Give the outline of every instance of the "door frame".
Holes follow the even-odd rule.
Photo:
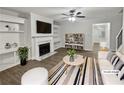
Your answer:
[[[99,25],[105,25],[103,24],[107,25],[106,24],[108,25],[108,33],[107,34],[108,38],[107,42],[107,46],[110,50],[110,32],[111,28],[110,30],[111,26],[111,23],[110,22],[106,22],[106,23],[98,23],[92,24],[92,47],[93,49],[94,40],[93,42],[94,39],[93,34],[94,30],[94,26]],[[98,41],[98,43],[99,43],[99,42]]]

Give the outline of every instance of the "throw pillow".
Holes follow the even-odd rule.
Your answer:
[[[121,70],[124,65],[124,62],[121,60],[120,59],[114,67],[114,70]]]
[[[110,61],[112,57],[114,54],[115,53],[110,51],[107,56],[107,60]]]
[[[113,63],[117,57],[118,56],[114,54],[111,59],[110,61],[113,65]]]
[[[118,62],[120,60],[119,57],[116,57],[114,61],[113,60],[112,64],[114,67]]]
[[[118,72],[118,77],[121,81],[122,80],[124,79],[124,65],[123,67],[119,73]]]

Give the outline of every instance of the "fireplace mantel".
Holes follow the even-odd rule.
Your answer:
[[[32,38],[40,38],[40,37],[44,38],[49,37],[53,37],[53,34],[42,34],[40,35],[33,35]]]

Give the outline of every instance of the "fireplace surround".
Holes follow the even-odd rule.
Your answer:
[[[33,42],[32,47],[33,45],[32,50],[32,54],[33,58],[31,59],[41,60],[47,57],[48,57],[54,53],[53,42],[53,37],[33,37]]]

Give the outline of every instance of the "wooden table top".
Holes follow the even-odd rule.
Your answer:
[[[64,57],[63,60],[65,64],[74,66],[78,66],[84,63],[84,59],[82,55],[75,55],[74,57],[74,61],[72,62],[70,62],[69,58],[71,57],[67,55],[67,56]]]

